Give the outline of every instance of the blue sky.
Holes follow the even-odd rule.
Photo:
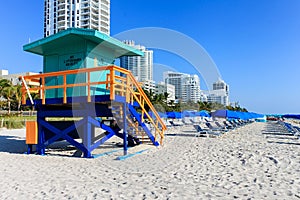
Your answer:
[[[236,102],[251,111],[263,113],[300,113],[300,93],[299,89],[300,63],[300,1],[296,0],[194,0],[181,1],[177,0],[153,0],[149,1],[131,0],[111,0],[111,36],[130,29],[146,27],[158,27],[171,29],[182,33],[192,38],[205,48],[217,66],[223,78],[230,86],[230,100]],[[16,0],[14,1],[6,1],[0,8],[1,35],[0,40],[1,47],[0,52],[0,68],[7,69],[12,73],[28,71],[41,71],[42,59],[38,56],[23,52],[22,46],[30,41],[34,41],[43,37],[43,1],[32,1]],[[171,66],[178,71],[189,73],[194,73],[191,66],[183,59],[169,53],[161,51],[154,51],[154,62]]]

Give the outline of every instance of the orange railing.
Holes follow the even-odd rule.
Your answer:
[[[26,93],[35,92],[39,91],[42,104],[46,104],[46,94],[47,90],[59,89],[63,89],[63,103],[66,104],[68,95],[67,88],[82,87],[87,87],[87,92],[86,96],[87,98],[87,102],[91,102],[91,87],[103,85],[108,91],[109,89],[110,100],[115,100],[115,95],[125,96],[126,102],[129,103],[137,102],[139,104],[142,111],[141,116],[142,123],[145,121],[144,116],[145,115],[153,126],[155,131],[155,140],[159,134],[161,144],[164,137],[164,131],[167,129],[163,121],[159,116],[156,110],[148,98],[143,90],[140,85],[133,76],[130,71],[116,66],[106,66],[104,67],[99,67],[79,69],[62,71],[26,76],[23,77],[26,82],[40,82],[40,86],[33,88],[26,88],[26,83],[22,82],[22,104],[26,104]],[[85,82],[67,84],[67,76],[73,75],[77,75],[80,74],[85,74],[87,78]],[[62,77],[62,83],[60,84],[47,86],[45,83],[47,78],[54,78]],[[106,75],[105,80],[97,81],[91,81],[91,75],[97,72],[102,72]],[[151,111],[155,117],[151,117],[149,113]],[[146,105],[149,109],[149,111],[145,109]]]

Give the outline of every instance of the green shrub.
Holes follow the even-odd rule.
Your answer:
[[[7,128],[8,129],[18,129],[23,128],[25,127],[24,122],[20,121],[12,120],[14,119],[10,119],[6,121],[4,121],[3,126]]]

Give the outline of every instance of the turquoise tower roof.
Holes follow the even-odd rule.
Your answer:
[[[73,43],[75,45],[77,40],[84,41],[88,41],[92,43],[96,46],[96,45],[100,45],[107,51],[113,54],[113,57],[118,58],[122,56],[144,56],[143,52],[131,47],[116,39],[100,32],[96,30],[89,29],[69,28],[69,29],[62,31],[58,33],[31,43],[27,44],[23,46],[23,50],[29,52],[44,56],[47,55],[52,54],[60,48],[63,48],[67,44]]]

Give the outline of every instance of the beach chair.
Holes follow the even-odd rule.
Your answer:
[[[185,125],[190,125],[194,123],[189,119],[191,118],[185,118],[184,117],[183,122]]]
[[[226,121],[223,121],[224,126],[228,129],[232,130],[236,128],[235,127]]]
[[[214,131],[208,130],[210,129],[206,129],[202,127],[200,126],[202,125],[197,124],[193,125],[193,126],[196,130],[197,131],[195,135],[195,137],[203,136],[210,137],[217,137],[221,135],[222,133]]]
[[[232,124],[228,121],[223,121],[223,123],[227,128],[232,129],[238,128],[237,127],[237,126],[233,124]]]
[[[226,132],[229,131],[229,128],[225,126],[223,126],[217,121],[213,122],[215,123],[217,127]]]
[[[300,129],[298,127],[294,126],[289,123],[284,123],[285,127],[287,128],[288,132],[293,134],[295,136],[300,136],[300,130],[299,132]]]
[[[226,131],[225,130],[223,127],[219,127],[215,125],[211,124],[213,123],[207,122],[205,123],[206,125],[209,129],[209,130],[214,131],[220,131],[218,132],[222,131]]]
[[[240,127],[242,125],[238,123],[234,120],[229,120],[231,121],[227,121],[236,128]]]
[[[166,127],[172,127],[172,124],[167,120],[163,121],[165,122]]]
[[[293,126],[290,124],[285,122],[281,122],[273,123],[268,122],[268,126],[267,129],[262,131],[262,134],[266,135],[281,136],[294,136],[298,137],[300,136],[300,132]]]
[[[185,125],[180,121],[174,120],[170,120],[172,121],[169,121],[172,126],[176,126],[176,127]]]

